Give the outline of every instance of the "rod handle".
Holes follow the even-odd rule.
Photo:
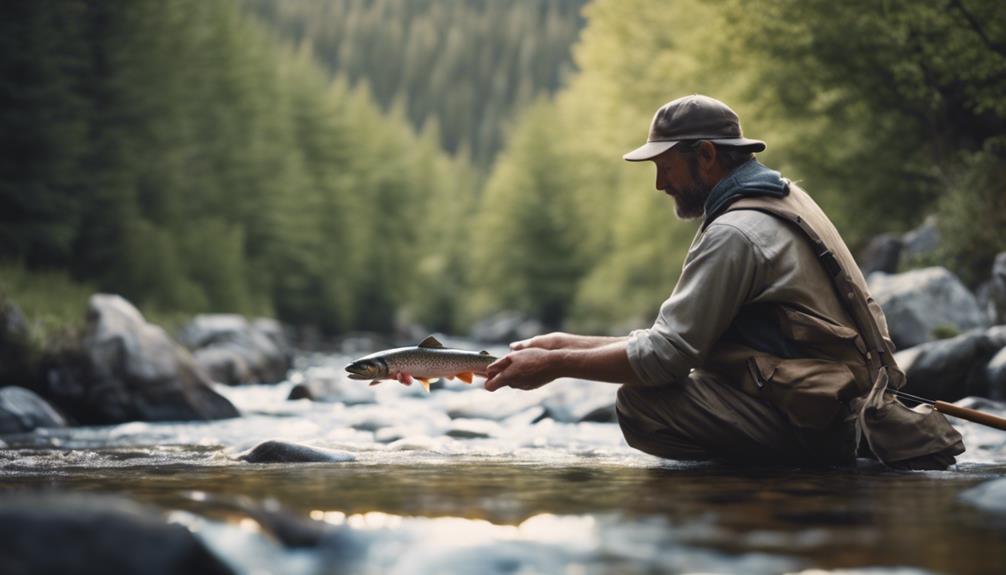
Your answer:
[[[975,410],[958,406],[942,401],[935,401],[932,406],[938,411],[942,413],[991,427],[1002,430],[1006,430],[1006,419],[995,416],[990,414]]]

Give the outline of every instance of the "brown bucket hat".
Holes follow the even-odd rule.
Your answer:
[[[743,137],[739,119],[736,113],[723,102],[707,96],[695,94],[679,98],[665,104],[657,111],[651,123],[647,143],[624,155],[624,159],[630,161],[643,161],[650,160],[670,149],[680,141],[695,140],[707,140],[715,144],[746,148],[753,152],[763,151],[766,147],[764,142]]]

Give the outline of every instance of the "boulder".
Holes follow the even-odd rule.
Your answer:
[[[994,261],[991,277],[982,287],[980,301],[982,309],[987,313],[990,322],[994,324],[1006,324],[1006,251],[997,255]]]
[[[271,319],[259,318],[250,322],[242,316],[231,314],[208,314],[197,316],[178,333],[179,341],[193,352],[197,362],[206,370],[215,381],[233,385],[252,383],[274,383],[284,380],[292,364],[292,349],[280,323]]]
[[[167,523],[157,509],[144,506],[123,498],[90,494],[9,495],[0,499],[0,572],[10,574],[69,574],[142,573],[153,575],[163,575],[187,573],[228,574],[233,572],[218,559],[184,526]]]
[[[941,267],[931,267],[898,274],[873,273],[869,277],[869,286],[872,296],[881,306],[886,316],[892,339],[899,348],[907,348],[936,339],[941,330],[950,330],[957,333],[985,326],[986,319],[975,298],[953,273]]]
[[[890,233],[885,233],[875,237],[870,241],[857,259],[864,276],[877,271],[887,273],[896,273],[904,243],[900,236]]]
[[[0,434],[28,432],[40,427],[44,428],[65,427],[67,422],[53,407],[32,391],[19,387],[10,386],[0,389]]]
[[[7,385],[30,385],[31,381],[35,376],[30,359],[32,355],[28,323],[20,309],[12,302],[4,300],[0,295],[0,386]]]
[[[955,401],[968,396],[989,396],[991,388],[988,372],[989,361],[1006,347],[1006,326],[999,326],[984,330],[975,330],[950,339],[926,343],[894,354],[895,359],[906,373],[907,381],[904,391],[931,399]]]
[[[928,216],[920,226],[904,234],[901,239],[903,247],[901,255],[904,260],[910,263],[914,261],[922,261],[936,252],[940,248],[941,238],[937,220],[934,216]]]
[[[504,343],[529,338],[544,332],[544,327],[538,320],[531,318],[520,312],[512,311],[504,311],[479,321],[474,324],[471,330],[471,337],[477,341],[488,343]]]
[[[81,423],[104,424],[133,421],[205,420],[235,417],[240,414],[231,403],[211,388],[212,382],[185,349],[175,344],[159,326],[148,324],[137,309],[124,299],[116,295],[96,294],[89,299],[86,332],[78,346],[56,351],[44,361],[43,396]]]
[[[353,461],[357,458],[349,452],[334,450],[297,443],[273,440],[269,440],[261,443],[249,451],[241,455],[239,459],[252,463],[280,463],[303,462],[346,462]]]
[[[1006,346],[998,351],[988,363],[985,376],[988,383],[989,392],[988,396],[993,399],[1002,400],[1006,399]]]

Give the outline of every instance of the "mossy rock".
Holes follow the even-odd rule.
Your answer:
[[[947,324],[940,324],[933,328],[931,332],[932,337],[938,340],[949,339],[960,335],[959,330],[954,326]]]

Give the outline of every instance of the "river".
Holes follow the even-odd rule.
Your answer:
[[[288,381],[274,386],[218,387],[243,412],[240,418],[212,422],[161,424],[135,422],[114,426],[41,430],[2,438],[7,447],[0,451],[0,489],[11,494],[27,491],[109,493],[160,507],[169,521],[185,525],[238,573],[473,573],[850,573],[889,574],[942,573],[980,574],[1003,573],[1006,562],[1006,433],[955,420],[969,447],[955,468],[940,472],[895,472],[866,462],[852,470],[749,468],[659,460],[628,448],[614,422],[572,420],[614,400],[615,386],[563,379],[532,393],[505,389],[492,394],[454,381],[431,393],[390,382],[374,387],[341,376],[349,355],[302,355]],[[238,457],[263,440],[295,441],[344,452],[353,460],[339,463],[247,463]],[[343,401],[286,400],[292,385],[309,380],[324,381]],[[1002,416],[1006,405],[991,405]]]

